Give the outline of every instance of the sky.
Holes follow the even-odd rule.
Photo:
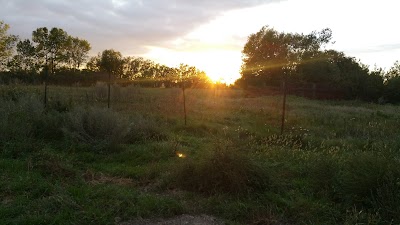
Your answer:
[[[372,69],[376,66],[388,70],[396,60],[400,60],[400,31],[399,27],[400,15],[400,1],[396,0],[34,0],[0,0],[0,19],[11,26],[9,32],[18,35],[22,38],[30,38],[32,31],[39,27],[57,27],[63,29],[73,36],[88,40],[92,47],[90,54],[94,55],[106,49],[114,49],[121,52],[124,56],[141,56],[169,66],[177,66],[181,63],[192,65],[205,72],[214,80],[220,80],[230,83],[240,77],[241,53],[249,35],[258,31],[265,25],[282,32],[308,33],[328,28],[332,29],[334,44],[327,47],[343,52],[347,55],[357,58]]]

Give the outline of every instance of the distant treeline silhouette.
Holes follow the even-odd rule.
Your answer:
[[[289,86],[288,92],[292,94],[301,95],[310,95],[306,93],[311,91],[313,97],[344,99],[359,99],[368,101],[391,102],[400,102],[400,65],[398,60],[387,73],[380,68],[376,68],[372,70],[355,58],[346,56],[344,53],[333,50],[326,50],[325,46],[331,42],[332,36],[331,30],[327,28],[319,32],[313,32],[309,34],[287,33],[279,32],[266,26],[258,32],[249,36],[248,40],[243,49],[243,63],[241,72],[242,76],[235,84],[243,88],[263,88],[267,86],[271,89],[278,87],[285,81]]]
[[[241,77],[233,86],[253,90],[257,88],[263,90],[257,92],[267,92],[266,87],[272,90],[280,87],[284,81],[288,86],[288,93],[309,97],[336,99],[358,99],[368,101],[398,103],[400,98],[400,64],[397,60],[388,72],[378,67],[372,70],[353,57],[346,56],[343,52],[332,50],[327,50],[326,46],[332,42],[332,31],[328,28],[308,34],[289,33],[279,32],[265,25],[259,32],[250,35],[243,49],[243,62],[241,70]],[[17,36],[7,34],[9,26],[0,20],[0,84],[18,83],[37,84],[74,85],[90,86],[98,82],[117,83],[122,85],[135,84],[147,87],[171,87],[180,86],[183,82],[189,87],[211,87],[212,83],[206,74],[195,67],[183,64],[176,68],[162,65],[141,57],[125,57],[119,52],[110,48],[90,58],[88,54],[91,48],[90,43],[86,40],[71,36],[61,28],[51,28],[41,27],[32,32],[32,39],[19,40]]]

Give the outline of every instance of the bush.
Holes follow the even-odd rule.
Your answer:
[[[221,193],[240,194],[244,194],[256,191],[263,191],[268,188],[270,179],[265,169],[258,165],[242,152],[229,145],[220,144],[217,144],[213,150],[203,152],[198,159],[194,160],[186,158],[175,172],[174,177],[173,178],[178,186],[186,190],[209,194]]]
[[[122,143],[129,132],[129,126],[128,126],[125,118],[113,111],[106,109],[92,107],[87,109],[81,108],[76,108],[71,111],[67,115],[63,131],[66,137],[76,143],[83,144],[90,147],[93,151],[102,151],[116,146]]]

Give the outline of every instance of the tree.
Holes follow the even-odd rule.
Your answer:
[[[9,27],[10,26],[2,21],[0,21],[0,71],[4,70],[6,67],[9,59],[12,55],[14,46],[18,39],[18,37],[14,35],[11,35],[7,34]]]
[[[112,49],[108,50],[104,50],[101,55],[100,62],[100,69],[115,77],[116,77],[122,74],[123,70],[123,61],[122,54],[119,52]]]
[[[396,61],[391,68],[390,68],[385,77],[388,79],[396,77],[400,77],[400,62],[398,61]]]
[[[41,59],[40,62],[42,66],[46,66],[53,74],[57,67],[57,65],[63,62],[66,62],[67,58],[67,41],[69,36],[63,29],[59,28],[51,28],[50,33],[46,27],[42,27],[35,30],[32,34],[32,41],[37,44],[35,47],[37,56]]]
[[[101,55],[100,62],[100,70],[107,72],[109,78],[108,87],[108,108],[110,108],[110,92],[111,76],[115,77],[119,75],[123,74],[123,69],[124,61],[121,53],[112,49],[108,50],[104,50]]]
[[[26,73],[30,72],[32,73],[36,73],[37,71],[37,60],[35,52],[35,48],[32,44],[32,42],[28,39],[24,39],[26,40],[20,41],[17,44],[17,53],[9,64],[10,69],[14,71],[22,71]]]
[[[259,32],[250,35],[247,42],[244,47],[243,52],[243,62],[241,70],[242,80],[246,83],[255,85],[262,83],[267,83],[277,85],[283,79],[283,75],[294,75],[298,66],[301,62],[313,60],[317,56],[322,46],[330,42],[332,35],[331,29],[324,29],[320,32],[313,32],[307,35],[301,34],[297,34],[279,32],[271,28],[264,26]]]
[[[384,99],[389,102],[394,103],[399,103],[400,101],[400,62],[396,61],[386,74],[385,76],[386,80],[385,79],[384,95]]]
[[[98,72],[100,71],[100,67],[101,55],[99,52],[97,56],[90,57],[87,63],[86,64],[86,69],[93,72]]]
[[[88,52],[90,51],[91,47],[88,41],[86,40],[80,39],[77,37],[73,37],[69,36],[66,45],[67,52],[66,57],[66,59],[72,68],[76,70],[77,69],[87,60],[88,56]]]

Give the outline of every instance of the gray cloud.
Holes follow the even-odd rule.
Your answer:
[[[145,46],[153,46],[166,47],[169,40],[183,36],[198,26],[215,18],[224,11],[255,6],[281,0],[163,0],[82,0],[78,1],[68,0],[0,0],[0,15],[3,15],[0,19],[11,25],[11,32],[25,38],[30,38],[32,31],[39,27],[61,27],[71,35],[86,39],[92,44],[93,52],[98,52],[108,48],[114,48],[126,54],[132,54],[136,55],[145,53]]]
[[[371,46],[366,48],[360,49],[349,49],[348,51],[355,54],[370,53],[377,53],[391,51],[395,50],[400,49],[400,43],[389,43],[391,44],[386,44]]]

